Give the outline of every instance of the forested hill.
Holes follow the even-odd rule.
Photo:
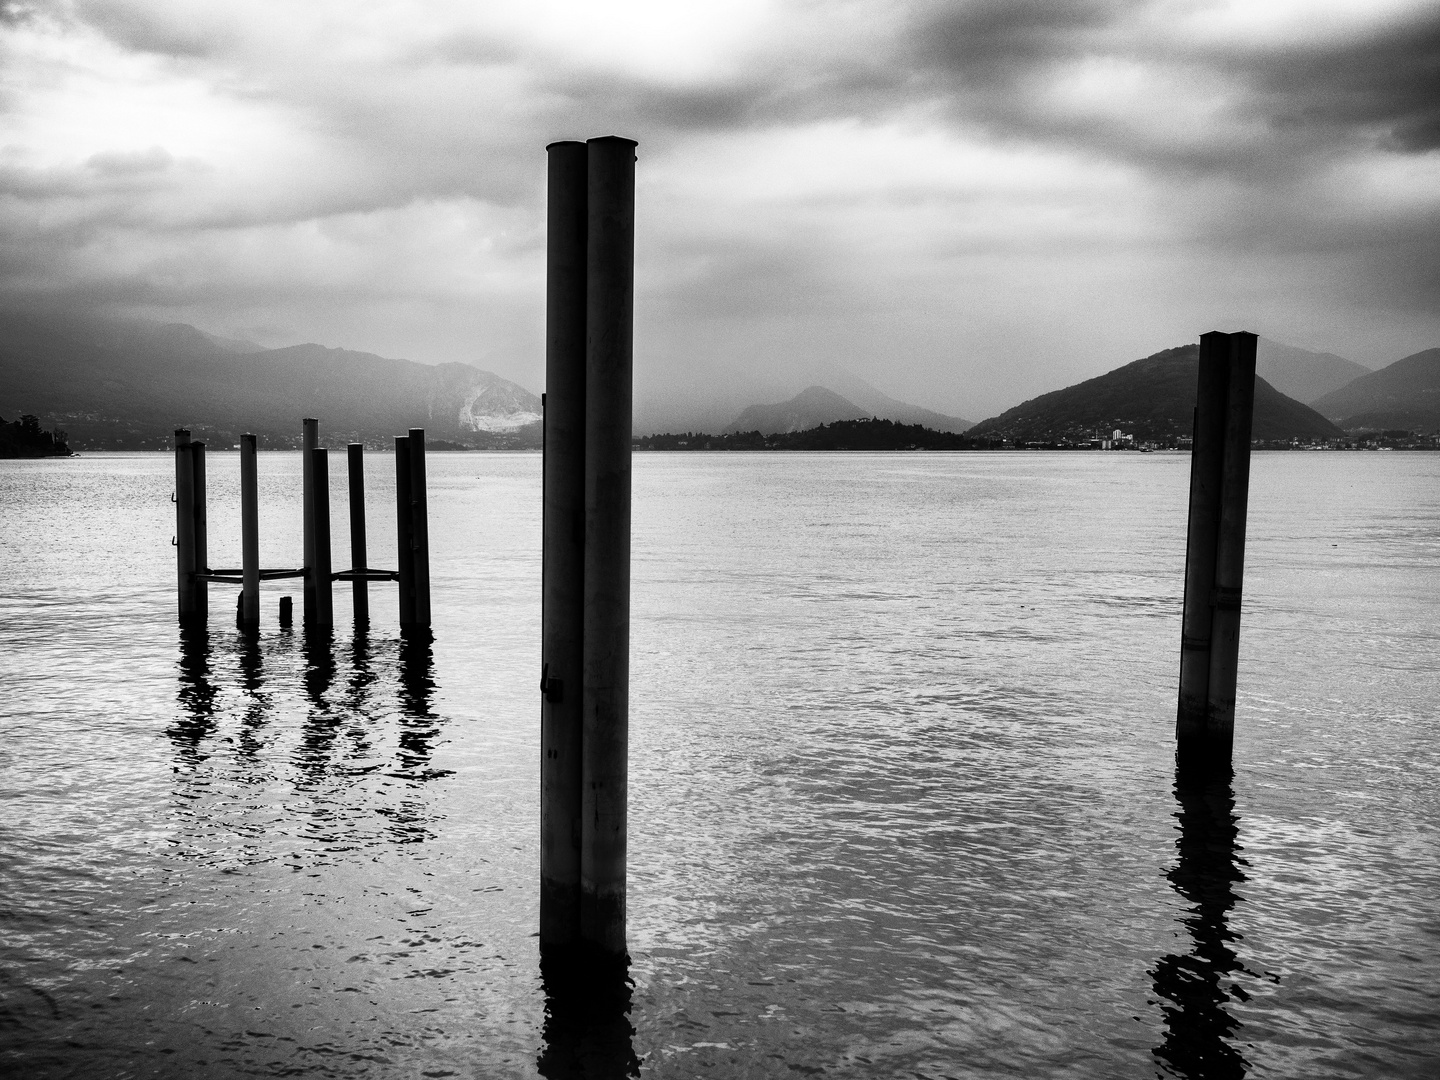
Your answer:
[[[1117,428],[1134,436],[1136,441],[1168,445],[1191,436],[1199,365],[1197,344],[1190,344],[1154,354],[1097,377],[1030,400],[976,425],[966,434],[978,438],[999,438],[1009,442],[1028,442],[1052,444],[1084,444]],[[1253,439],[1269,442],[1323,440],[1343,437],[1343,432],[1321,414],[1274,389],[1268,382],[1257,376]]]

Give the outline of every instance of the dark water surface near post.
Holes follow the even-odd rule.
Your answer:
[[[627,1076],[922,1076],[1433,1076],[1440,1050],[1440,620],[1440,455],[1294,453],[1254,457],[1233,781],[1176,785],[1172,752],[1189,458],[1164,454],[640,455],[635,460],[629,985],[583,994],[537,956],[540,462],[537,455],[434,454],[430,462],[434,638],[399,639],[393,586],[372,586],[370,632],[352,633],[348,587],[337,588],[333,638],[276,628],[281,581],[264,585],[259,638],[236,632],[228,590],[217,591],[208,632],[180,633],[175,624],[171,456],[97,454],[70,461],[0,463],[0,1069],[18,1076]],[[260,454],[261,565],[300,564],[300,455]],[[211,564],[239,565],[238,454],[209,456]],[[369,485],[371,550],[394,550],[393,471],[376,465]],[[345,512],[344,461],[331,462],[334,514]]]

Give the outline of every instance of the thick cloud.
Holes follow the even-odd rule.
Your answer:
[[[278,344],[308,338],[426,360],[471,359],[539,388],[545,142],[617,131],[641,140],[636,393],[643,415],[703,416],[759,393],[787,394],[828,367],[848,367],[895,394],[974,417],[1213,328],[1241,327],[1379,364],[1440,339],[1436,258],[1440,226],[1440,17],[1429,4],[1230,4],[1149,0],[1037,0],[642,3],[602,6],[559,0],[429,3],[255,2],[198,6],[185,0],[2,0],[0,25],[0,301],[149,313]]]

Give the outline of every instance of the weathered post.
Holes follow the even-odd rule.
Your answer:
[[[208,618],[208,583],[200,576],[209,572],[208,551],[208,532],[205,451],[205,444],[201,442],[190,442],[192,466],[194,559],[196,568],[195,589],[195,611],[197,623],[204,626]]]
[[[1177,748],[1182,767],[1229,764],[1233,723],[1251,426],[1253,412],[1256,338],[1253,334],[1212,332],[1201,336],[1192,460],[1179,696],[1177,715]]]
[[[312,464],[311,478],[313,535],[313,560],[311,572],[306,579],[307,585],[313,586],[313,616],[309,623],[309,628],[328,631],[333,627],[333,607],[329,495],[328,486],[328,450],[316,447],[306,453]]]
[[[587,141],[587,208],[585,512],[582,775],[581,925],[583,942],[606,957],[626,956],[626,893],[632,389],[633,279],[635,141],[611,136]]]
[[[427,483],[424,429],[412,428],[409,432],[409,447],[412,553],[414,601],[414,622],[416,626],[428,628],[431,624]]]
[[[318,419],[305,417],[302,421],[302,497],[303,519],[303,566],[302,591],[303,623],[308,626],[314,621],[315,604],[314,551],[314,513],[315,499],[313,487],[313,464],[312,451],[318,447]]]
[[[1206,737],[1214,755],[1231,760],[1237,678],[1252,425],[1256,363],[1257,337],[1251,333],[1231,333],[1228,354],[1228,390],[1224,434],[1224,463],[1215,568],[1215,598],[1213,618]]]
[[[285,595],[280,598],[278,613],[278,620],[279,624],[282,629],[288,629],[292,626],[293,618],[293,601],[291,596]]]
[[[196,581],[196,553],[194,531],[194,505],[193,460],[190,448],[191,438],[188,429],[175,429],[175,473],[176,538],[178,618],[182,626],[197,622]]]
[[[256,435],[248,433],[241,435],[240,452],[242,545],[242,590],[240,600],[239,624],[247,629],[257,628],[260,620],[259,571],[258,494],[257,443]]]
[[[1177,741],[1183,746],[1203,737],[1208,697],[1215,559],[1223,468],[1225,408],[1228,379],[1228,334],[1211,333],[1201,336],[1192,447],[1177,728]]]
[[[364,491],[363,443],[350,443],[347,448],[349,511],[350,517],[351,563],[353,570],[363,570],[368,567]],[[357,625],[367,624],[369,619],[368,602],[368,581],[362,577],[352,581],[354,618]]]
[[[548,146],[546,368],[542,434],[542,581],[540,947],[543,952],[571,948],[580,942],[582,713],[584,598],[587,182],[587,145],[570,140]]]
[[[396,436],[395,440],[397,527],[397,555],[399,624],[403,629],[414,625],[415,619],[415,583],[413,553],[413,514],[411,504],[410,442],[408,436]]]

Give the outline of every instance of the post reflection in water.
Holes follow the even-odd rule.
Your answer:
[[[178,683],[177,697],[181,709],[180,714],[167,731],[181,758],[188,763],[200,761],[206,756],[200,749],[202,742],[214,731],[216,724],[215,715],[217,688],[212,680],[209,636],[204,628],[181,627],[179,632]]]
[[[538,1072],[549,1080],[607,1080],[639,1076],[639,1061],[633,1047],[634,1030],[630,1017],[633,982],[630,977],[628,958],[616,959],[565,952],[542,956],[540,968],[546,1001],[542,1049],[537,1061]]]
[[[434,638],[428,629],[409,630],[402,636],[400,646],[400,696],[404,714],[401,720],[398,754],[401,768],[419,780],[429,777],[423,772],[430,762],[433,742],[440,731],[431,709],[435,686],[432,642]]]
[[[1201,776],[1177,770],[1175,792],[1179,807],[1178,862],[1166,873],[1174,889],[1190,906],[1184,920],[1193,944],[1188,954],[1163,956],[1150,973],[1155,991],[1162,1000],[1165,1036],[1153,1053],[1173,1074],[1193,1079],[1245,1077],[1248,1064],[1236,1044],[1240,1025],[1227,1008],[1228,1001],[1245,1001],[1250,997],[1232,977],[1235,973],[1256,974],[1245,968],[1231,944],[1241,939],[1228,925],[1229,912],[1239,902],[1233,884],[1246,880],[1238,842],[1231,769],[1227,765]]]

